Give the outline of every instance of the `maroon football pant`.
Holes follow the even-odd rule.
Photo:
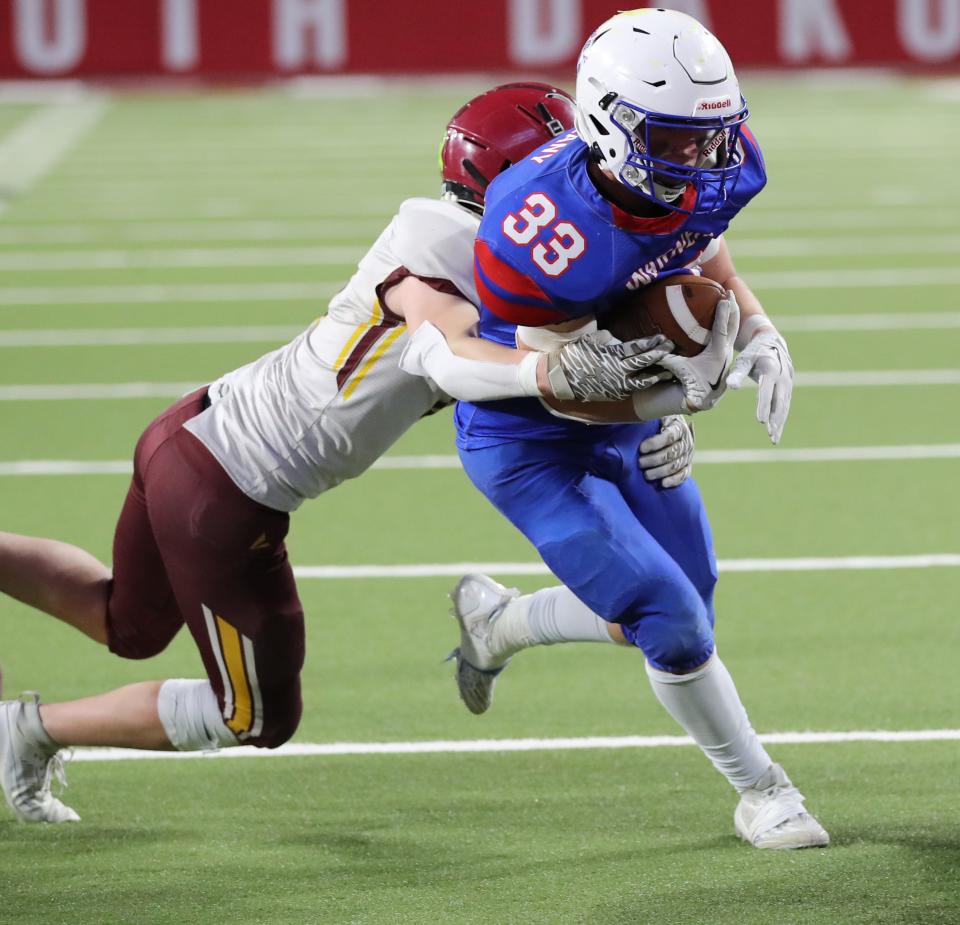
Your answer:
[[[299,676],[304,657],[303,613],[284,543],[290,515],[262,506],[242,493],[203,445],[181,425],[203,409],[205,389],[179,400],[149,425],[136,446],[133,478],[116,529],[113,551],[113,573],[107,620],[109,649],[126,658],[147,658],[162,651],[186,622],[201,654],[207,675],[221,705],[225,721],[242,742],[273,748],[287,740],[297,728],[302,709]]]

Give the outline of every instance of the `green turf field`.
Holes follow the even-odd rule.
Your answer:
[[[737,925],[960,923],[960,742],[870,741],[771,744],[834,839],[829,850],[766,855],[741,845],[731,831],[735,795],[692,746],[326,755],[171,761],[73,761],[67,800],[84,818],[79,826],[25,827],[0,813],[0,924],[197,923],[629,923]],[[701,460],[695,469],[711,514],[724,575],[718,589],[718,643],[760,733],[948,732],[960,728],[958,553],[960,190],[947,169],[960,142],[960,99],[950,83],[909,80],[862,85],[746,80],[754,130],[766,151],[771,184],[728,235],[736,260],[788,337],[800,378],[783,444],[774,452],[753,416],[754,391],[730,396],[696,421]],[[0,529],[74,541],[106,559],[127,480],[123,467],[143,426],[178,394],[279,344],[318,315],[404,197],[437,194],[436,151],[445,121],[481,84],[305,98],[274,91],[110,97],[92,104],[87,132],[35,131],[36,165],[20,162],[0,184]],[[457,643],[445,598],[456,563],[535,564],[536,555],[448,461],[422,469],[417,457],[454,455],[449,412],[423,421],[393,449],[394,463],[305,506],[294,518],[289,545],[296,566],[432,566],[427,577],[305,578],[300,584],[308,622],[304,718],[295,743],[394,743],[676,735],[678,730],[651,696],[638,653],[587,644],[523,652],[501,679],[493,712],[478,719],[460,706],[444,655]],[[185,636],[152,662],[122,662],[53,620],[0,597],[0,652],[7,694],[36,688],[48,701],[83,696],[139,679],[199,675],[199,660]],[[0,164],[11,132],[37,125],[50,103],[0,105]],[[92,464],[92,471],[36,474],[41,461]],[[551,579],[505,572],[498,577],[531,591]]]

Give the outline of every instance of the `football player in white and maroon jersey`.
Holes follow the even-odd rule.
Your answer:
[[[445,201],[408,200],[364,258],[349,283],[331,302],[328,314],[287,345],[179,400],[147,427],[134,450],[134,475],[116,528],[112,571],[82,550],[59,542],[0,533],[0,590],[72,625],[123,658],[145,658],[162,651],[186,623],[202,656],[208,678],[141,682],[82,700],[40,705],[37,697],[0,702],[0,783],[13,812],[25,821],[67,822],[80,818],[49,790],[62,745],[194,750],[249,744],[276,748],[294,733],[302,713],[299,676],[304,654],[303,614],[284,542],[291,512],[305,501],[364,471],[424,414],[453,397],[486,401],[525,395],[570,400],[621,399],[656,378],[647,371],[669,347],[659,337],[622,346],[599,336],[553,350],[527,353],[476,339],[472,250],[486,186],[496,173],[572,124],[572,103],[567,95],[541,84],[516,84],[498,88],[458,113],[448,131],[445,160]],[[610,639],[604,623],[563,589],[548,590],[542,642]],[[687,426],[676,420],[665,425],[642,449],[646,477],[675,485],[689,472],[690,442]],[[412,330],[423,327],[412,376],[399,366]],[[481,692],[489,704],[490,683]]]

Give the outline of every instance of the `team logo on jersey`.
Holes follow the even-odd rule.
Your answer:
[[[539,153],[531,158],[535,163],[540,164],[560,152],[570,143],[578,138],[577,132],[571,132],[566,135],[558,139],[540,150]]]
[[[657,278],[661,270],[665,268],[672,260],[688,249],[698,247],[697,254],[688,262],[692,263],[706,247],[711,239],[711,235],[692,232],[683,232],[668,250],[653,260],[645,264],[633,272],[626,284],[627,289],[634,290],[650,284]]]

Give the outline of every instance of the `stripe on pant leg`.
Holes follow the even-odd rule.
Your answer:
[[[234,711],[234,697],[232,684],[224,662],[220,637],[212,612],[206,605],[201,605],[207,628],[212,650],[220,672],[224,691],[224,700],[223,715],[225,720],[229,720],[232,716]]]
[[[231,717],[225,716],[227,726],[242,740],[254,734],[254,729],[262,726],[262,705],[256,677],[252,642],[240,633],[220,616],[216,616],[216,623],[223,645],[223,655],[234,693],[234,711]]]
[[[253,698],[253,722],[247,737],[256,737],[262,732],[263,724],[263,708],[261,694],[259,687],[255,664],[255,655],[252,642],[248,637],[242,636],[245,661],[248,671],[248,679]]]

